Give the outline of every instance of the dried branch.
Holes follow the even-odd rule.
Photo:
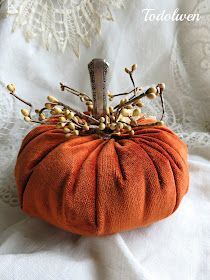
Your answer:
[[[164,117],[165,111],[165,104],[162,92],[161,90],[159,94],[160,96],[162,108],[162,115],[160,119],[160,121],[162,121]]]
[[[72,94],[81,98],[84,98],[84,101],[92,101],[91,99],[86,93],[82,92],[79,91],[63,84],[64,83],[60,82],[61,91],[65,91],[66,90],[68,92],[72,93]]]
[[[76,113],[79,117],[84,118],[90,120],[91,123],[95,124],[99,124],[99,121],[93,117],[80,112],[77,110],[76,110],[68,105],[65,104],[59,101],[58,104],[59,105],[63,106],[63,107],[72,111]]]
[[[56,128],[62,129],[67,137],[74,135],[86,135],[95,133],[106,139],[116,135],[126,134],[135,135],[135,128],[139,127],[149,127],[163,124],[162,120],[165,112],[165,108],[163,96],[163,92],[165,89],[165,84],[159,84],[155,87],[148,88],[145,92],[141,93],[142,88],[136,86],[133,77],[133,72],[137,69],[137,65],[135,64],[131,66],[131,70],[125,68],[125,72],[128,73],[134,88],[127,92],[119,93],[114,95],[110,93],[108,95],[111,101],[114,97],[125,96],[134,93],[129,99],[121,99],[120,103],[113,108],[112,106],[106,108],[106,112],[98,118],[93,117],[93,103],[91,99],[87,94],[60,83],[61,89],[63,92],[65,90],[74,95],[80,97],[81,102],[84,102],[87,107],[87,113],[78,110],[58,100],[52,96],[47,97],[48,101],[43,108],[35,110],[38,118],[36,119],[32,118],[31,113],[33,107],[31,103],[21,98],[15,93],[16,89],[15,85],[11,84],[7,86],[8,89],[11,95],[26,105],[30,107],[30,110],[24,109],[21,110],[25,121],[39,124],[50,125],[55,125]],[[149,123],[144,123],[138,122],[142,119],[146,119],[145,115],[141,113],[141,108],[145,105],[140,101],[144,97],[151,99],[155,99],[159,94],[162,107],[162,115],[160,121]]]
[[[23,103],[30,107],[29,115],[30,115],[33,108],[32,104],[21,98],[14,93],[16,92],[10,92],[11,95]]]

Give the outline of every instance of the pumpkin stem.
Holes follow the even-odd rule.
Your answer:
[[[88,65],[88,67],[90,75],[91,84],[92,88],[93,100],[93,114],[94,118],[99,118],[104,115],[105,115],[106,111],[107,103],[107,95],[106,80],[109,64],[102,59],[93,59]]]

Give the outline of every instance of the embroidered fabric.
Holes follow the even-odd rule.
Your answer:
[[[25,39],[28,41],[36,37],[46,49],[54,49],[56,46],[60,51],[64,52],[68,45],[70,46],[74,52],[76,56],[79,56],[79,47],[81,42],[88,47],[91,45],[91,41],[94,35],[99,33],[101,29],[101,19],[113,20],[111,8],[123,8],[126,0],[67,0],[63,1],[59,0],[0,0],[1,12],[1,16],[8,15],[15,15],[13,30],[20,28],[22,29]]]
[[[171,99],[169,103],[173,104],[174,112],[174,117],[172,118],[174,129],[179,132],[184,141],[191,147],[195,147],[200,145],[209,146],[210,144],[210,107],[209,88],[210,84],[209,80],[210,68],[210,31],[209,27],[210,21],[210,15],[209,0],[199,0],[192,13],[200,14],[201,18],[200,21],[192,23],[186,22],[178,28],[174,41],[171,55],[170,66],[171,79],[174,84],[173,91],[176,101]]]
[[[166,97],[166,112],[164,120],[171,129],[175,131],[184,142],[188,145],[189,149],[192,149],[199,146],[210,146],[210,107],[209,88],[210,84],[209,80],[210,68],[210,15],[209,0],[199,0],[191,13],[200,14],[201,18],[199,22],[183,22],[178,28],[174,37],[170,60],[170,76],[173,86],[170,90],[170,99]],[[160,104],[151,103],[146,105],[149,107],[149,114],[160,112]]]
[[[186,22],[179,25],[173,40],[173,45],[170,58],[170,72],[169,74],[173,84],[171,91],[170,98],[166,96],[166,110],[165,121],[169,127],[175,131],[188,145],[190,149],[199,146],[210,146],[210,106],[209,89],[210,83],[209,79],[210,69],[210,13],[208,0],[199,0],[193,12],[201,14],[201,19],[199,22],[191,23]],[[67,46],[71,46],[77,56],[79,53],[79,44],[82,42],[89,45],[94,34],[100,30],[101,24],[101,18],[112,19],[110,8],[114,7],[119,8],[123,7],[124,0],[106,0],[59,1],[33,0],[35,1],[26,0],[22,1],[14,0],[9,1],[1,0],[1,16],[15,14],[14,26],[21,27],[27,40],[39,36],[44,46],[48,48],[52,47],[53,42],[55,42],[59,50],[64,51]],[[13,171],[16,156],[23,137],[32,127],[22,122],[17,103],[1,87],[0,102],[0,114],[5,117],[0,121],[0,153],[1,157],[0,166],[0,200],[12,206],[17,205],[17,199]],[[161,106],[160,102],[150,102],[146,100],[148,115],[159,115],[161,112]],[[65,4],[69,8],[64,10]],[[5,87],[4,82],[1,86]]]

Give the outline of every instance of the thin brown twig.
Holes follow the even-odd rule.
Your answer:
[[[82,92],[79,91],[63,84],[64,83],[60,82],[61,90],[64,91],[65,89],[69,92],[77,96],[81,96],[79,97],[83,96],[84,98],[84,96],[88,98],[89,100],[86,101],[92,101],[91,99],[86,93]]]
[[[121,105],[119,104],[114,107],[114,109],[120,109],[131,104],[132,103],[138,100],[139,99],[140,99],[146,96],[146,92],[145,92],[141,94],[132,98],[127,102]]]
[[[117,94],[111,96],[114,97],[112,98],[119,96],[127,95],[132,93],[133,92],[137,91],[141,91],[141,88],[137,87],[131,90],[132,91]]]
[[[99,121],[93,117],[80,112],[74,109],[68,105],[65,104],[59,101],[58,102],[57,104],[63,106],[65,108],[69,109],[69,110],[74,112],[79,116],[82,118],[84,118],[89,119],[92,123],[97,124],[99,124]]]
[[[50,110],[45,107],[41,109],[40,108],[39,115],[43,112],[47,110]]]
[[[58,102],[57,105],[60,105],[74,112],[79,116],[82,118],[84,118],[89,119],[92,123],[97,124],[99,124],[99,121],[93,117],[80,112],[65,104],[61,102]],[[10,94],[23,103],[29,106],[30,108],[30,115],[33,107],[32,104],[21,98],[15,94],[11,92],[10,93]],[[41,110],[43,111],[47,108],[43,108]],[[47,123],[45,122],[40,122],[43,123]],[[40,123],[39,121],[36,122]]]
[[[148,126],[155,126],[160,122],[158,121],[157,121],[153,123],[140,124],[136,124],[138,125],[134,126],[134,128],[136,127],[140,127],[143,126],[141,127]]]
[[[161,101],[162,109],[162,115],[160,121],[162,121],[164,117],[165,113],[165,104],[163,96],[162,90],[160,90],[160,93],[159,93]]]
[[[129,72],[129,75],[131,80],[134,87],[134,96],[136,96],[137,90],[136,92],[136,87],[135,82],[133,78],[133,72],[131,72],[133,71]]]
[[[21,98],[14,93],[12,92],[10,92],[11,95],[23,103],[30,107],[30,110],[29,115],[30,115],[33,108],[32,104],[29,102],[28,102],[25,100]]]
[[[50,123],[46,121],[38,121],[38,120],[34,120],[32,119],[30,120],[31,123],[38,123],[38,124],[44,124],[47,123],[47,124],[53,124],[53,123]],[[55,123],[54,124],[55,124]]]
[[[110,137],[119,132],[108,133],[108,125],[105,131],[97,126],[100,124],[100,121],[91,115],[86,115],[86,114],[75,109],[67,105],[62,102],[55,100],[56,103],[51,103],[51,104],[60,106],[64,107],[61,109],[67,109],[73,112],[77,118],[69,120],[70,119],[64,119],[64,122],[62,119],[58,119],[54,122],[50,121],[51,118],[40,118],[37,120],[32,119],[30,115],[33,107],[32,104],[17,96],[14,92],[10,92],[14,97],[25,104],[30,107],[30,111],[28,116],[30,117],[29,121],[33,123],[44,124],[50,124],[54,125],[58,124],[62,124],[61,127],[65,127],[67,125],[72,122],[74,123],[76,128],[82,131],[84,124],[88,125],[89,129],[94,132],[101,136],[106,138],[110,138]],[[147,91],[142,93],[137,96],[137,93],[143,89],[135,86],[135,82],[133,78],[133,65],[131,70],[126,71],[129,75],[134,88],[128,92],[120,93],[113,95],[109,95],[112,97],[127,95],[133,93],[135,94],[129,98],[125,103],[118,104],[114,108],[116,111],[112,113],[116,120],[119,118],[122,108],[134,103],[147,95]],[[138,127],[146,127],[160,125],[165,113],[165,107],[164,100],[162,95],[164,87],[157,85],[156,88],[157,90],[156,95],[160,95],[161,102],[162,108],[162,115],[160,121],[155,121],[157,122],[143,124],[139,123],[134,123],[136,124],[129,123],[119,120],[117,121],[129,125],[134,129]],[[63,84],[64,83],[60,83],[61,89],[62,91],[66,90],[76,96],[80,97],[82,101],[92,101],[89,96],[85,93],[79,91]],[[43,111],[47,110],[51,111],[50,106],[49,108],[45,107],[41,109],[38,113],[40,116]],[[80,118],[86,121],[83,124],[79,118]],[[59,117],[59,113],[53,117],[57,118]],[[24,110],[22,113],[24,114]],[[89,123],[87,124],[87,120]],[[63,114],[60,115],[63,116]]]

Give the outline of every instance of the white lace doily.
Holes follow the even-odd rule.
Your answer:
[[[170,95],[170,102],[173,106],[174,122],[174,130],[178,132],[185,142],[191,147],[203,145],[206,146],[210,146],[210,99],[209,95],[210,81],[209,79],[210,75],[210,0],[199,0],[193,12],[201,15],[200,21],[192,23],[186,22],[180,25],[177,31],[173,46],[170,65],[171,65],[171,80],[174,82],[173,91],[174,100],[172,100]]]
[[[81,42],[88,47],[90,46],[92,37],[99,33],[101,29],[101,19],[114,20],[111,11],[112,8],[123,8],[125,3],[128,0],[0,0],[1,17],[9,15],[15,15],[15,18],[13,26],[13,31],[17,28],[21,28],[26,40],[28,41],[36,37],[46,49],[51,49],[56,46],[60,51],[65,51],[66,47],[70,45],[77,57],[79,54],[79,46]]]

